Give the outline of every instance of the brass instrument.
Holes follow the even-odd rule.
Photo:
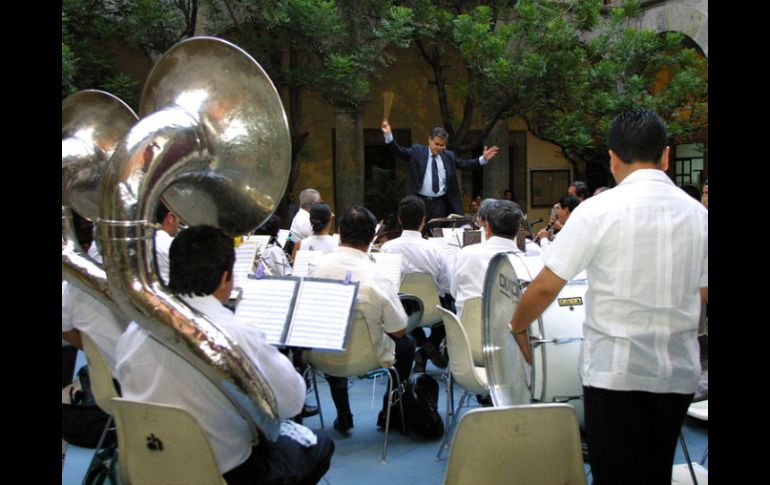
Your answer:
[[[135,113],[123,101],[106,92],[94,90],[84,90],[71,95],[62,102],[62,276],[106,305],[121,317],[125,316],[109,290],[106,276],[103,268],[85,253],[76,238],[72,216],[72,207],[85,218],[95,221],[99,214],[99,198],[102,179],[109,159],[129,129],[138,119]]]
[[[189,225],[210,224],[233,236],[246,234],[260,225],[274,212],[286,188],[290,169],[291,143],[286,115],[276,88],[259,64],[239,47],[218,38],[195,37],[176,44],[158,60],[146,82],[140,104],[140,121],[128,132],[113,155],[103,182],[98,228],[110,290],[125,313],[164,345],[181,356],[219,387],[251,425],[256,425],[270,440],[278,439],[279,427],[276,400],[270,387],[236,342],[200,312],[195,311],[174,295],[160,282],[153,259],[155,225],[151,222],[161,199]]]

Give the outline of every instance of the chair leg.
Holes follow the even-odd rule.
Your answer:
[[[391,408],[393,404],[393,400],[394,390],[393,381],[396,381],[395,391],[398,395],[397,400],[400,408],[401,422],[401,433],[405,434],[405,422],[404,418],[402,392],[403,392],[398,374],[394,368],[390,368],[388,371],[388,400],[386,414],[385,433],[383,445],[383,451],[380,462],[382,464],[386,463],[387,451],[387,445],[391,413]]]
[[[699,463],[703,466],[704,464],[705,466],[705,462],[708,456],[708,443],[704,452],[704,453]]]
[[[697,479],[695,474],[690,456],[682,433],[680,433],[680,441],[687,463],[694,485],[698,485]]]
[[[103,449],[103,445],[106,438],[111,429],[114,429],[113,424],[113,417],[110,415],[101,435],[98,443],[96,447],[83,481],[83,485],[90,485],[91,480],[93,475],[92,471],[94,471],[98,465],[101,459],[100,457],[100,453]],[[117,447],[116,443],[114,446]]]
[[[451,372],[448,372],[446,380],[446,394],[445,431],[436,456],[435,460],[440,462],[442,453],[444,448],[448,448],[448,438],[450,425],[450,421],[453,417],[453,411],[454,405],[452,389],[453,384]]]
[[[319,410],[319,415],[321,427],[323,430],[324,426],[324,422],[317,383],[316,374],[315,368],[308,366],[305,372],[310,372],[311,377],[316,400],[317,406]]]

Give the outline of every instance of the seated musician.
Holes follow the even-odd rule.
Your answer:
[[[340,245],[337,251],[323,255],[311,269],[311,276],[322,278],[343,279],[349,271],[351,280],[360,282],[356,298],[354,324],[366,323],[372,345],[382,366],[394,365],[402,382],[409,378],[414,360],[415,344],[414,339],[406,334],[407,317],[399,298],[395,286],[368,256],[366,252],[374,236],[377,222],[373,214],[364,207],[352,207],[342,217],[339,225]],[[333,427],[343,433],[353,427],[353,417],[350,410],[347,378],[328,375],[326,377],[337,412]],[[388,402],[385,392],[384,403]],[[385,414],[380,411],[380,418]]]
[[[292,260],[296,259],[296,251],[303,250],[320,251],[326,253],[337,250],[337,243],[331,235],[332,227],[334,219],[334,215],[327,203],[319,202],[312,205],[310,209],[310,222],[313,231],[313,235],[301,240],[297,241],[293,248]]]
[[[539,231],[536,240],[540,246],[544,248],[547,247],[556,235],[554,229],[556,222],[558,222],[559,227],[563,227],[570,215],[580,203],[580,199],[574,195],[566,194],[560,198],[558,202],[555,206],[556,210],[556,216],[554,221],[545,228]]]
[[[438,290],[440,299],[446,308],[453,309],[451,299],[451,275],[448,262],[440,246],[430,240],[422,238],[422,231],[426,221],[425,216],[425,204],[422,199],[416,196],[407,196],[400,200],[398,211],[398,220],[403,228],[401,237],[386,242],[381,248],[381,252],[401,254],[401,270],[402,274],[417,273],[426,273],[431,274]],[[420,349],[416,352],[417,371],[424,371],[424,365],[429,357],[437,367],[446,367],[447,361],[439,351],[440,344],[445,336],[445,330],[442,322],[431,328],[430,336],[426,338],[423,328],[419,327],[412,332]]]
[[[228,484],[285,483],[318,483],[329,467],[334,445],[328,438],[318,435],[316,445],[302,444],[282,434],[274,444],[262,436],[255,446],[248,424],[225,395],[201,373],[180,356],[157,341],[133,321],[126,330],[117,345],[117,371],[124,398],[182,406],[196,419],[207,436],[220,471]],[[232,273],[235,259],[234,240],[214,227],[196,226],[183,231],[173,241],[170,251],[170,289],[192,307],[206,315],[238,344],[262,374],[275,395],[279,418],[289,418],[300,413],[305,401],[306,387],[300,375],[296,373],[291,362],[266,341],[264,334],[254,326],[241,324],[223,304],[227,301],[233,285]]]
[[[486,239],[484,243],[465,246],[458,252],[455,267],[455,272],[452,284],[451,292],[454,298],[458,317],[462,319],[462,311],[465,301],[471,298],[482,296],[486,272],[490,261],[497,253],[512,251],[522,253],[516,243],[516,239],[523,214],[518,204],[511,201],[495,199],[485,199],[482,203],[479,210],[479,220],[485,232]]]
[[[260,259],[268,271],[273,275],[280,276],[291,275],[292,271],[292,267],[284,248],[281,247],[278,241],[278,237],[281,221],[280,217],[276,215],[271,215],[266,222],[255,231],[256,234],[270,235],[270,238],[266,247],[261,250]]]

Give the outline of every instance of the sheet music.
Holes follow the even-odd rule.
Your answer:
[[[270,235],[250,235],[246,236],[244,240],[248,242],[256,242],[260,248],[266,247],[270,239]]]
[[[434,242],[439,245],[442,249],[443,253],[450,265],[452,270],[453,270],[456,260],[457,254],[461,248],[454,237],[450,237],[446,238],[443,237],[439,238],[429,238],[429,240]]]
[[[443,228],[443,236],[446,237],[456,237],[461,243],[463,237],[462,235],[465,230],[462,228]]]
[[[304,277],[309,276],[309,265],[316,262],[324,253],[322,251],[300,250],[296,254],[292,274],[293,276]]]
[[[236,318],[249,325],[254,325],[265,333],[268,342],[275,345],[282,345],[284,334],[297,291],[297,287],[300,281],[289,277],[281,277],[275,278],[265,277],[261,279],[246,278],[242,285],[243,295],[235,313]]]
[[[396,288],[400,287],[401,277],[401,261],[402,255],[395,253],[369,253],[370,257],[375,260],[379,269],[387,278],[393,282]]]
[[[310,278],[303,278],[296,301],[293,317],[286,340],[286,345],[301,347],[310,347],[315,349],[344,350],[349,323],[352,322],[353,307],[357,290],[357,284],[345,284],[341,281],[326,280]]]
[[[233,269],[234,283],[236,287],[242,286],[247,277],[248,274],[253,272],[253,266],[255,258],[259,245],[257,241],[244,238],[244,242],[239,246],[235,248],[235,261]]]

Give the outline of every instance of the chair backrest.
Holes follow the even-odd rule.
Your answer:
[[[431,326],[442,321],[439,312],[432,310],[438,305],[440,305],[439,296],[439,291],[431,274],[427,273],[404,273],[398,292],[415,295],[422,301],[424,310],[419,326]]]
[[[407,322],[406,332],[409,333],[417,327],[421,321],[424,312],[424,308],[421,299],[414,295],[402,293],[398,295],[401,302],[408,317]]]
[[[317,369],[330,375],[340,377],[352,377],[359,376],[379,367],[388,367],[395,362],[395,356],[391,362],[380,362],[373,345],[368,326],[359,312],[357,312],[350,329],[346,350],[339,352],[309,351],[303,352],[303,358]]]
[[[446,332],[447,350],[449,358],[449,363],[453,378],[463,388],[475,394],[483,394],[485,395],[489,393],[488,386],[483,374],[479,375],[474,364],[472,359],[470,345],[466,334],[462,326],[454,313],[443,308],[437,307],[443,319]]]
[[[586,479],[581,447],[578,419],[575,409],[567,404],[536,404],[530,405],[473,409],[464,414],[460,421],[453,440],[445,477],[444,485],[460,485],[482,483],[486,485],[508,484],[527,485],[585,485]]]
[[[93,340],[86,334],[81,331],[81,338],[84,350],[87,357],[90,381],[91,387],[91,391],[98,406],[105,412],[113,415],[111,399],[120,396],[116,388],[114,383],[111,369],[107,361]]]
[[[185,410],[181,407],[155,403],[133,401],[115,397],[113,401],[114,417],[116,423],[118,439],[120,478],[122,484],[153,485],[187,484],[191,485],[226,484],[219,470],[207,437],[196,420]]]
[[[474,297],[465,301],[462,308],[461,323],[468,337],[471,349],[474,364],[478,366],[484,366],[485,362],[483,352],[482,337],[483,333],[482,324],[482,297]]]

